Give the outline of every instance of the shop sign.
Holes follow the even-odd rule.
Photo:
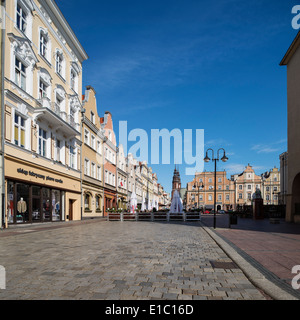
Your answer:
[[[37,179],[41,179],[45,181],[52,181],[58,183],[63,183],[63,180],[59,179],[56,179],[50,176],[47,176],[36,173],[32,171],[28,171],[20,168],[16,170],[18,171],[17,172],[21,174],[24,174],[26,176],[30,175],[28,176],[36,177]]]

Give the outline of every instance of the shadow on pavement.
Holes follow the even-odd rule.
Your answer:
[[[291,223],[287,222],[283,219],[280,219],[280,223],[276,224],[272,224],[269,219],[257,220],[252,219],[248,218],[244,218],[238,217],[237,224],[231,225],[230,228],[233,229],[253,231],[257,231],[275,233],[300,234],[300,224]],[[216,228],[222,229],[226,228],[227,230],[229,227],[229,214],[216,214]],[[208,214],[206,215],[202,215],[201,220],[202,223],[209,227],[213,227],[213,222],[214,218],[213,214]]]

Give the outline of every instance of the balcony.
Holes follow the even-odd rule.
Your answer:
[[[43,97],[39,103],[40,107],[35,108],[33,116],[35,120],[39,120],[43,121],[47,123],[55,130],[59,131],[66,136],[70,138],[73,138],[79,135],[80,125],[75,122],[73,117],[65,112],[60,110],[59,105],[54,103],[50,103],[49,99]]]
[[[77,131],[80,131],[80,125],[77,123],[76,123],[73,115],[68,115],[67,112],[61,110],[61,109],[60,105],[54,102],[51,103],[49,98],[45,97],[43,97],[38,100],[37,100],[39,104],[43,108],[50,110],[54,114],[73,128]]]

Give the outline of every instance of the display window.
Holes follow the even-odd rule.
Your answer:
[[[7,181],[7,211],[8,223],[11,224],[32,223],[39,222],[62,221],[63,216],[62,211],[62,201],[63,191],[43,187],[39,186],[26,184],[12,181]]]

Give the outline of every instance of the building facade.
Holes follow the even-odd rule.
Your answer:
[[[104,117],[100,118],[101,126],[104,132],[104,185],[104,215],[107,216],[107,210],[112,208],[117,209],[117,187],[116,183],[117,175],[116,163],[117,159],[117,147],[115,134],[113,128],[113,122],[111,113],[106,111]]]
[[[101,128],[100,117],[99,119],[97,108],[96,92],[92,87],[88,86],[86,89],[83,102],[83,106],[85,110],[84,116],[82,120],[82,135],[83,139],[82,144],[82,181],[83,211],[82,218],[89,218],[102,217],[104,214],[103,208],[104,200],[103,175],[103,168],[104,162],[103,157],[104,135]]]
[[[286,206],[286,220],[289,222],[300,222],[300,147],[299,141],[300,135],[300,128],[299,124],[300,120],[300,93],[299,89],[300,81],[300,32],[298,32],[296,36],[285,55],[280,63],[281,66],[287,66],[287,103],[288,125],[288,145],[287,184],[287,191],[285,196]]]
[[[286,201],[288,182],[288,154],[286,151],[279,156],[280,162],[280,187],[279,200],[279,204],[282,205],[286,206]]]
[[[4,83],[5,95],[4,99],[5,147],[5,193],[6,202],[5,223],[10,224],[70,220],[81,220],[81,134],[80,130],[81,122],[82,96],[82,63],[88,58],[86,53],[54,1],[36,0],[15,0],[6,2],[5,57]]]
[[[279,204],[280,184],[280,172],[278,168],[274,167],[274,168],[267,172],[261,175],[262,179],[262,189],[261,191],[264,202],[264,204],[269,205],[277,205]]]
[[[187,184],[186,193],[186,208],[187,210],[195,208],[199,208],[205,210],[210,210],[214,208],[214,196],[215,174],[214,172],[207,172],[205,171],[201,173],[196,173],[194,179]],[[226,175],[226,171],[217,171],[216,174],[216,188],[217,186],[216,195],[216,210],[230,210],[234,208],[235,200],[234,184],[233,181],[227,179]]]
[[[231,179],[234,183],[235,187],[235,202],[236,206],[252,205],[252,199],[254,192],[255,194],[256,189],[259,189],[262,193],[262,180],[261,176],[256,175],[251,165],[249,164],[248,164],[243,172],[239,174],[233,175],[232,174]]]
[[[123,145],[120,144],[118,148],[117,149],[117,197],[118,209],[121,209],[126,210],[128,206],[128,178],[127,167],[126,158],[125,158]],[[130,188],[132,187],[130,184]]]

